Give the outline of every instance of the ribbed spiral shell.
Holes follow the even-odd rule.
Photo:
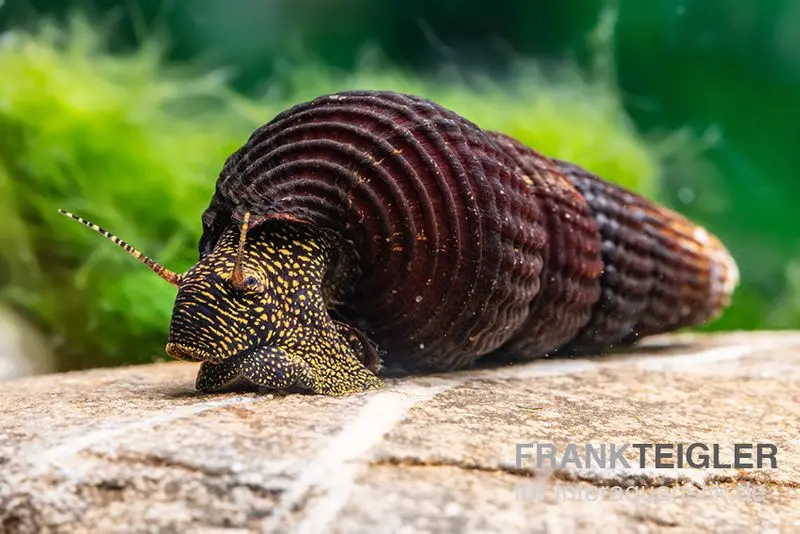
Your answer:
[[[556,161],[558,165],[581,193],[592,211],[603,239],[602,256],[605,267],[602,280],[603,294],[590,323],[572,344],[575,349],[596,350],[607,344],[619,341],[633,341],[639,337],[699,324],[712,318],[728,305],[739,276],[736,265],[729,253],[717,238],[672,210],[655,204],[640,196],[607,183],[569,162]]]
[[[360,328],[386,352],[385,361],[412,370],[442,370],[466,365],[495,350],[524,360],[568,346],[591,347],[689,324],[713,315],[728,302],[735,265],[716,239],[674,214],[637,196],[634,215],[623,204],[630,194],[605,183],[578,168],[546,158],[505,136],[484,130],[456,114],[422,98],[388,92],[363,91],[324,96],[285,111],[254,132],[245,145],[227,160],[218,180],[215,194],[203,217],[204,233],[200,243],[201,255],[210,252],[226,226],[240,223],[245,210],[255,214],[255,224],[272,219],[285,219],[314,225],[338,236],[354,270],[344,260],[331,278],[347,288],[335,310],[338,316]]]

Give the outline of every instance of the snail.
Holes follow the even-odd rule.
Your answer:
[[[261,388],[339,395],[382,387],[382,364],[422,373],[466,368],[477,361],[504,362],[522,361],[553,354],[578,354],[633,342],[642,337],[702,323],[716,317],[728,304],[738,281],[737,266],[718,238],[677,213],[605,181],[574,164],[546,157],[503,134],[484,130],[461,116],[421,97],[382,91],[348,91],[319,97],[286,110],[258,129],[225,162],[209,205],[203,214],[198,262],[182,274],[172,272],[93,223],[62,211],[117,243],[178,289],[165,350],[172,357],[201,363],[195,387],[205,393],[242,383]]]

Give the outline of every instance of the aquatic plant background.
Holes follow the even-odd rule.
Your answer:
[[[0,305],[15,310],[47,335],[62,369],[152,360],[161,356],[175,291],[113,247],[57,215],[60,206],[92,218],[174,269],[184,269],[196,260],[201,217],[224,159],[258,126],[288,106],[320,94],[344,88],[381,88],[422,94],[460,112],[482,126],[509,133],[545,153],[575,161],[604,176],[665,202],[709,227],[729,244],[742,269],[743,283],[730,310],[707,330],[800,327],[800,221],[798,217],[800,142],[800,2],[785,0],[712,2],[670,0],[606,2],[583,0],[552,2],[521,0],[494,3],[489,11],[481,0],[378,2],[359,0],[136,2],[19,0],[0,3],[0,207]]]

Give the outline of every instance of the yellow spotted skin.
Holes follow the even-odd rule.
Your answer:
[[[379,388],[383,383],[376,375],[378,365],[369,346],[362,347],[350,328],[330,319],[321,288],[330,259],[331,244],[325,236],[304,225],[280,222],[264,224],[247,233],[242,264],[242,289],[235,287],[231,280],[240,238],[239,228],[232,227],[223,234],[213,251],[205,256],[182,277],[172,317],[167,352],[176,358],[202,362],[196,383],[197,390],[205,392],[223,389],[243,379],[258,387],[282,390],[302,390],[319,394],[338,395]]]

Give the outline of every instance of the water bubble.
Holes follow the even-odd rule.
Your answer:
[[[685,187],[678,190],[677,195],[679,200],[685,204],[689,204],[694,200],[695,196],[694,192],[691,188]]]

